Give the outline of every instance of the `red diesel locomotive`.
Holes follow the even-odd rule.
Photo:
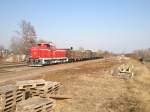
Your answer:
[[[30,48],[30,52],[29,65],[32,66],[41,66],[51,64],[61,63],[70,62],[86,60],[92,59],[101,58],[103,57],[101,53],[97,52],[93,52],[90,50],[81,50],[83,51],[79,50],[65,49],[59,49],[55,47],[52,43],[41,43],[39,44],[35,47]]]
[[[30,56],[29,61],[30,65],[35,66],[33,65],[38,66],[40,66],[48,64],[61,63],[67,62],[68,60],[68,58],[66,56],[66,49],[59,49],[55,47],[52,43],[41,43],[39,44],[35,47],[30,48]]]

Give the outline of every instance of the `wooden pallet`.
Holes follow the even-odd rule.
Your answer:
[[[0,110],[3,112],[7,112],[8,111],[13,112],[13,111],[15,108],[16,103],[20,102],[20,101],[24,100],[24,92],[23,92],[19,90],[17,90],[16,86],[12,85],[8,85],[4,86],[1,86],[0,89],[0,105],[1,109]]]
[[[17,81],[16,84],[19,90],[25,91],[29,91],[31,95],[31,97],[35,96],[39,96],[44,97],[48,94],[56,94],[59,89],[61,84],[58,82],[46,81],[42,79],[40,80],[29,80],[21,81]]]
[[[41,79],[39,80],[32,80],[18,81],[17,80],[16,85],[20,90],[24,90],[32,88],[41,87],[45,85],[45,80]]]
[[[16,112],[51,112],[53,108],[55,105],[55,101],[53,99],[47,98],[34,97],[32,98],[31,98],[27,100],[25,100],[17,104],[16,108]]]
[[[16,90],[17,90],[15,86],[11,85],[7,85],[5,86],[1,86],[0,89],[0,105],[2,112],[13,111],[15,106],[15,104]]]
[[[46,97],[48,93],[49,94],[56,94],[58,91],[60,87],[60,83],[56,82],[47,81],[46,83],[45,81],[45,86],[41,87],[33,88],[31,88],[31,92],[32,96],[37,96]]]

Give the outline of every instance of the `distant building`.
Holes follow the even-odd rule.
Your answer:
[[[7,49],[0,49],[0,57],[3,58],[4,58],[9,55],[9,50]]]

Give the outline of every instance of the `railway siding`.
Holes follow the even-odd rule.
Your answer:
[[[0,69],[9,68],[19,67],[23,66],[27,66],[27,64],[23,63],[19,64],[15,64],[11,63],[13,64],[2,64],[0,65]]]

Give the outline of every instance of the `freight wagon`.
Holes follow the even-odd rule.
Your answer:
[[[91,59],[92,57],[91,58],[92,54],[91,56],[92,51],[90,50],[86,50],[82,51],[78,50],[67,50],[67,56],[69,61],[79,61]]]

